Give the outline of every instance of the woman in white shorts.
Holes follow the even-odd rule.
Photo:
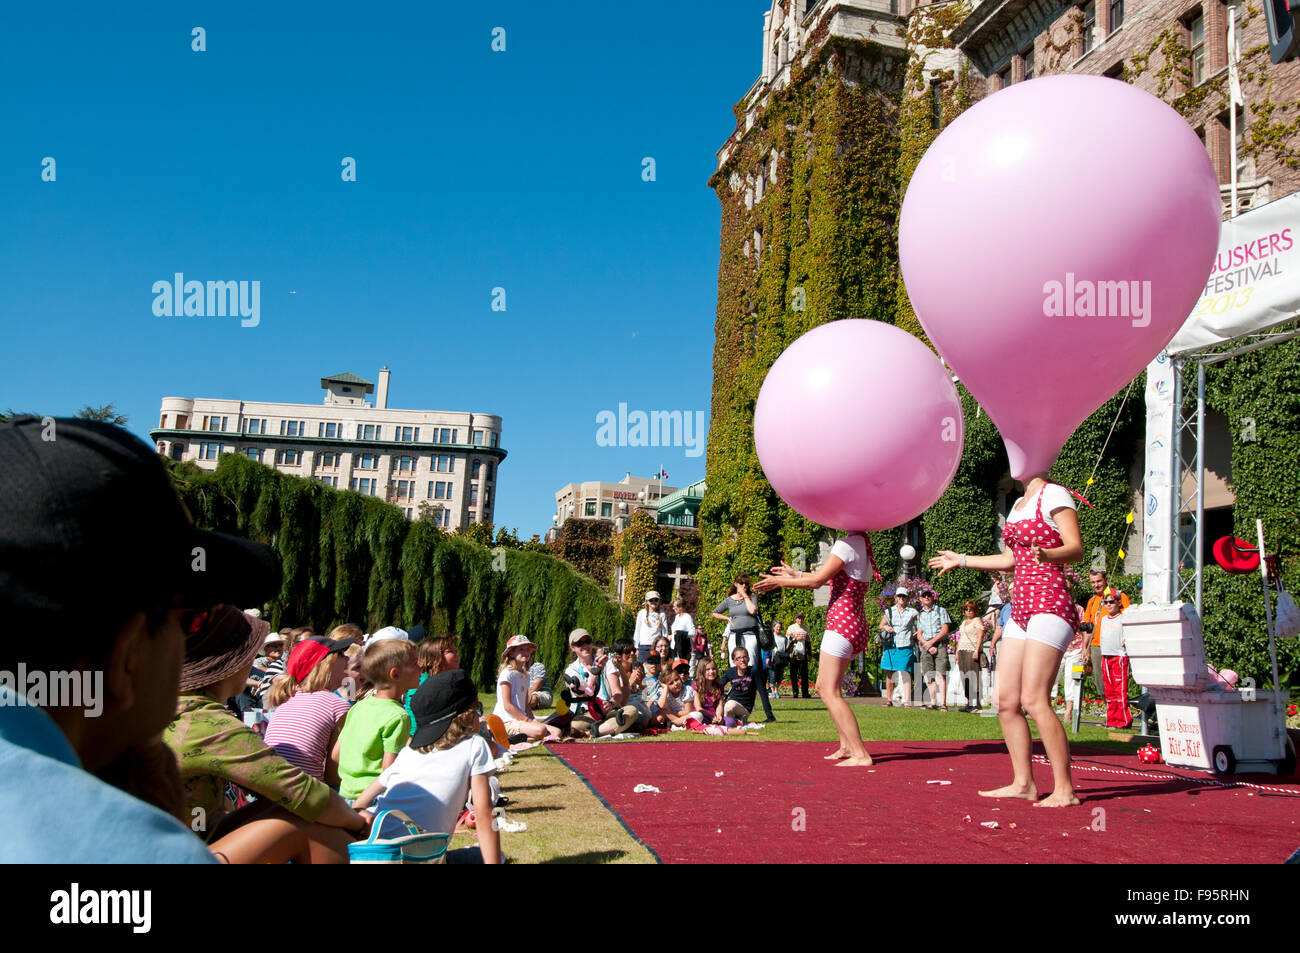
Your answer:
[[[826,626],[821,643],[817,681],[818,694],[831,716],[839,736],[839,749],[826,757],[842,766],[869,766],[873,763],[864,746],[856,718],[841,695],[841,682],[852,659],[868,645],[870,636],[864,609],[868,572],[879,581],[869,540],[865,533],[856,533],[837,540],[825,562],[815,572],[804,573],[784,564],[774,568],[754,585],[754,591],[759,593],[781,588],[816,589],[828,583],[832,586]]]
[[[1015,581],[1011,618],[1003,628],[997,663],[998,715],[1014,770],[1010,785],[978,793],[987,797],[1015,797],[1035,801],[1038,806],[1064,806],[1078,804],[1070,775],[1068,738],[1048,698],[1064,652],[1075,633],[1076,609],[1062,565],[1082,559],[1083,552],[1075,505],[1067,489],[1047,482],[1043,473],[1026,482],[1026,491],[1009,512],[1002,536],[1008,548],[998,555],[972,556],[945,551],[930,560],[930,567],[945,572],[956,567],[990,571],[1015,569]],[[1031,768],[1032,739],[1023,710],[1035,721],[1053,769],[1054,793],[1039,802]]]

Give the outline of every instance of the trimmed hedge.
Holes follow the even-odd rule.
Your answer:
[[[576,626],[588,629],[596,640],[610,642],[633,633],[633,614],[610,600],[602,586],[550,554],[522,549],[488,548],[464,537],[442,532],[429,518],[409,522],[398,508],[375,497],[331,489],[313,481],[286,475],[234,453],[220,458],[215,473],[168,461],[174,484],[200,526],[244,535],[272,546],[280,558],[285,576],[280,593],[263,610],[272,627],[307,624],[320,633],[349,620],[371,631],[385,625],[424,625],[430,634],[457,633],[462,666],[480,686],[494,685],[504,644],[511,635],[524,633],[539,646],[538,657],[554,678],[567,662],[567,634]]]

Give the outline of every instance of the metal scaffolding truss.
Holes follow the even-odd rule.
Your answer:
[[[1172,543],[1174,553],[1171,601],[1194,602],[1199,616],[1202,609],[1203,571],[1205,416],[1206,367],[1229,360],[1246,353],[1300,336],[1300,328],[1284,327],[1238,338],[1239,345],[1227,351],[1208,351],[1180,356],[1175,360],[1173,406],[1174,412],[1175,504],[1172,509]],[[1196,568],[1193,576],[1185,577],[1179,570],[1190,566]],[[1184,516],[1191,524],[1187,532],[1183,531]],[[1195,401],[1188,399],[1189,393],[1194,389]]]

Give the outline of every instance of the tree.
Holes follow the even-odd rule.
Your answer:
[[[119,426],[126,426],[128,419],[125,415],[118,413],[113,402],[105,405],[97,406],[86,405],[76,412],[75,417],[82,419],[105,422]]]

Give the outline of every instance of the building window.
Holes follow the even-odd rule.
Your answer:
[[[1001,71],[997,74],[999,83],[998,89],[1004,89],[1012,84],[1012,72],[1009,64],[1005,69]]]
[[[490,446],[494,448],[498,447],[498,441],[499,435],[495,432],[490,433]]]
[[[353,478],[350,482],[350,489],[365,495],[375,495],[375,489],[378,481],[368,478]]]
[[[419,441],[419,428],[406,426],[395,428],[395,435],[397,440],[403,442]]]
[[[479,430],[474,430],[472,433],[472,444],[478,446],[483,444],[483,431]]]
[[[486,511],[490,504],[491,498],[491,487],[485,487],[483,493],[483,504],[485,511]]]
[[[243,422],[243,432],[247,434],[262,435],[267,433],[266,419],[246,418]]]
[[[262,462],[262,455],[263,451],[259,448],[250,448],[252,447],[243,449],[243,454],[250,459],[258,462]]]
[[[451,430],[447,428],[443,428],[437,433],[439,434],[437,442],[444,443],[448,443],[452,442],[451,437]]]
[[[1082,42],[1082,55],[1086,55],[1093,49],[1096,18],[1096,5],[1094,0],[1090,0],[1082,8],[1081,38]]]
[[[394,458],[394,466],[396,470],[406,472],[414,471],[416,468],[416,458],[408,456],[403,456]]]
[[[318,426],[318,436],[321,437],[335,439],[342,438],[342,425],[337,423],[320,423]]]
[[[340,458],[340,454],[336,452],[321,452],[317,454],[317,466],[324,468],[335,468],[339,466]]]
[[[431,468],[439,472],[449,473],[454,472],[454,457],[446,455],[438,455],[431,458]]]
[[[338,476],[317,476],[316,480],[326,486],[337,489],[338,483]]]
[[[478,505],[478,484],[471,484],[470,487],[469,503],[472,505]]]
[[[438,500],[450,499],[452,495],[452,483],[444,481],[430,481],[427,486],[427,492],[426,497],[430,499],[440,499]]]
[[[1034,48],[1031,46],[1021,54],[1022,62],[1022,80],[1026,81],[1034,78]]]
[[[596,501],[589,500],[584,502],[584,517],[594,517],[596,514]]]
[[[1198,85],[1204,80],[1205,74],[1204,16],[1199,12],[1186,22],[1189,44],[1191,63],[1191,82],[1193,86]]]
[[[612,517],[612,503],[608,502],[601,502],[601,510],[600,514],[602,518],[608,518]]]
[[[294,437],[305,436],[306,431],[305,422],[296,420],[290,421],[282,420],[280,423],[280,435],[285,436]]]
[[[361,454],[358,458],[357,467],[361,469],[377,469],[378,465],[378,456],[374,454]]]
[[[471,478],[475,480],[479,479],[481,470],[481,463],[477,460],[473,460],[471,468]]]
[[[219,456],[221,444],[217,443],[202,442],[200,445],[199,459],[206,460],[215,460]]]
[[[382,440],[382,425],[362,425],[358,424],[356,439],[373,440]]]
[[[414,498],[414,493],[415,481],[400,480],[389,484],[395,490],[395,498],[403,500]]]
[[[1121,60],[1115,64],[1104,72],[1103,76],[1117,80],[1123,81],[1124,69],[1124,62]]]
[[[485,465],[485,479],[489,481],[493,479],[494,471],[494,464],[488,461]]]
[[[299,450],[280,450],[276,452],[276,460],[277,464],[281,464],[295,466],[301,465],[302,459],[302,452]]]
[[[218,417],[214,416],[207,418],[207,425],[205,429],[209,431],[225,432],[228,418],[224,416]]]
[[[473,523],[477,521],[477,515],[475,511],[471,510],[468,513],[468,522]]]
[[[1110,0],[1109,7],[1109,12],[1108,30],[1111,34],[1123,24],[1124,16],[1124,0]]]

